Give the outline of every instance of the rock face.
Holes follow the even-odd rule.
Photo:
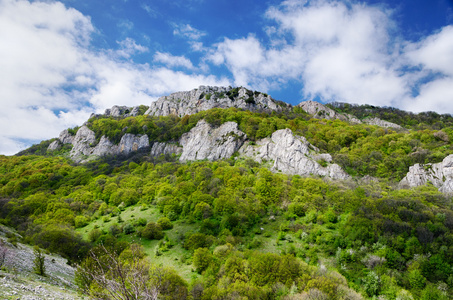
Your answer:
[[[355,117],[351,115],[338,113],[331,109],[318,102],[309,100],[310,101],[304,101],[298,104],[297,107],[300,107],[309,114],[313,116],[314,118],[332,120],[337,119],[348,122],[352,123],[357,124],[361,123],[361,121]]]
[[[261,93],[250,91],[244,88],[219,87],[201,86],[199,88],[189,91],[174,93],[168,96],[161,97],[156,101],[151,103],[150,107],[145,114],[153,116],[164,116],[173,114],[180,116],[188,115],[215,108],[226,108],[233,107],[252,110],[281,111],[291,105],[287,105],[277,102],[269,96]]]
[[[139,108],[138,106],[134,107],[120,106],[115,105],[110,109],[106,109],[104,114],[105,116],[122,117],[137,116],[139,113]]]
[[[453,154],[446,157],[441,163],[433,164],[426,164],[424,165],[416,164],[410,167],[407,175],[403,178],[399,184],[400,188],[414,187],[424,185],[430,182],[442,192],[445,193],[453,193]]]
[[[403,129],[400,125],[377,118],[368,118],[361,120],[350,114],[346,114],[338,113],[322,104],[315,101],[305,101],[298,104],[297,106],[300,107],[309,114],[313,116],[314,118],[332,120],[337,119],[355,124],[359,124],[363,123],[371,125],[374,125],[386,128]]]
[[[324,168],[314,159],[319,158],[316,153],[312,154],[313,151],[318,151],[303,137],[293,135],[292,131],[288,129],[275,131],[270,138],[266,138],[259,141],[254,145],[249,144],[242,147],[239,151],[241,155],[251,158],[259,162],[273,160],[272,170],[290,174],[327,176],[336,179],[345,179],[350,177],[338,165],[332,164]],[[329,154],[323,154],[322,159],[329,162],[332,160]]]
[[[62,144],[72,144],[73,140],[74,140],[74,136],[71,135],[67,129],[61,132],[58,139],[52,142],[49,146],[47,150],[51,151],[58,150],[60,147],[61,149]]]
[[[150,155],[154,157],[157,157],[163,154],[163,155],[170,154],[174,154],[178,155],[182,153],[182,147],[178,147],[177,145],[173,144],[158,142],[154,142],[152,147],[151,150]]]
[[[74,158],[75,157],[77,157],[81,155],[87,155],[87,156],[91,154],[93,150],[91,145],[96,142],[95,133],[86,126],[84,124],[77,132],[75,137],[74,138],[72,143],[73,147],[70,152],[70,156]]]
[[[149,143],[149,139],[147,135],[136,135],[128,133],[124,135],[123,136],[118,146],[118,153],[123,154],[128,154],[132,152],[138,151],[140,149],[147,148],[150,146]]]
[[[70,152],[70,157],[78,163],[87,158],[84,156],[102,156],[109,155],[130,154],[131,152],[150,147],[148,135],[141,135],[125,134],[118,145],[114,145],[106,136],[102,136],[99,142],[95,145],[96,142],[95,133],[85,125],[78,130],[76,135],[73,140],[73,147]]]
[[[242,145],[247,136],[246,134],[239,130],[236,122],[227,122],[217,128],[213,128],[210,124],[203,120],[200,120],[192,130],[181,137],[180,144],[184,147],[179,161],[196,160],[204,160],[202,159],[215,160],[222,159],[231,157]]]
[[[71,135],[67,129],[61,132],[58,139],[63,144],[72,144],[73,140],[74,140],[74,136]]]
[[[363,122],[364,123],[371,125],[376,125],[381,127],[398,129],[402,129],[402,127],[400,125],[377,118],[366,118],[368,119],[364,119]]]
[[[61,146],[61,145],[58,139],[54,141],[48,146],[47,150],[52,151],[54,151],[60,148]]]

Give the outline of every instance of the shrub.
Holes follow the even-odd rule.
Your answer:
[[[41,276],[45,276],[46,269],[45,266],[45,257],[41,250],[38,246],[35,246],[34,249],[34,257],[35,255],[34,262],[33,260],[34,265],[33,269],[35,273]]]
[[[127,235],[127,234],[131,234],[131,233],[135,232],[135,229],[133,225],[129,223],[127,225],[126,223],[123,227],[123,233]]]
[[[141,235],[146,238],[149,239],[154,239],[158,240],[163,238],[164,234],[163,235],[162,229],[160,225],[154,222],[149,222],[143,230],[142,229]]]
[[[171,222],[169,218],[165,217],[161,217],[157,222],[157,224],[159,224],[161,226],[162,230],[166,230],[171,229],[173,228],[173,224]]]
[[[212,259],[212,255],[210,251],[206,248],[199,248],[197,249],[196,249],[193,255],[193,264],[195,267],[198,273],[200,273],[208,268],[210,263]]]

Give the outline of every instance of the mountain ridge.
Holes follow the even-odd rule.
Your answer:
[[[128,155],[133,152],[144,151],[155,157],[162,155],[182,155],[180,161],[206,159],[222,159],[229,158],[236,152],[243,156],[248,152],[240,148],[245,143],[262,143],[263,139],[251,139],[242,131],[236,131],[230,125],[231,133],[238,139],[238,134],[243,137],[241,143],[235,146],[227,145],[226,132],[217,134],[224,124],[220,124],[215,120],[211,120],[214,124],[201,135],[194,132],[210,126],[205,122],[203,126],[197,121],[192,127],[182,131],[179,135],[164,141],[154,139],[146,133],[147,125],[131,130],[129,126],[117,129],[114,139],[98,132],[95,128],[90,129],[90,120],[110,118],[118,119],[160,117],[172,117],[185,118],[215,109],[236,109],[258,113],[265,113],[270,116],[275,114],[286,115],[300,108],[302,114],[306,114],[308,118],[331,121],[337,120],[354,125],[362,124],[373,125],[401,132],[407,129],[398,124],[380,119],[372,115],[361,114],[362,120],[348,113],[348,108],[352,107],[357,110],[357,106],[339,103],[326,105],[313,101],[303,101],[296,106],[276,100],[266,94],[241,87],[219,87],[201,86],[190,91],[178,92],[160,98],[148,107],[143,105],[134,107],[116,106],[106,110],[104,114],[93,115],[83,126],[71,132],[67,130],[62,131],[59,137],[48,146],[48,151],[56,151],[66,144],[72,145],[69,155],[75,162],[85,162],[108,155]],[[283,167],[284,172],[298,174],[307,174],[326,176],[334,178],[346,178],[343,169],[330,158],[322,161],[332,166],[333,173],[321,171],[322,167],[312,158],[312,163],[317,166],[306,171],[306,163],[295,171],[291,168]],[[402,181],[402,185],[416,186],[422,183],[430,181],[431,175],[423,173],[418,175],[421,180],[411,180],[410,184]],[[447,193],[453,192],[452,185],[438,183],[438,188]],[[198,153],[198,151],[209,153],[229,153],[218,156],[189,155],[185,153]],[[210,147],[207,139],[203,139],[203,135],[213,135],[212,140],[218,141]],[[288,155],[287,161],[293,161],[299,150]],[[274,128],[261,138],[269,137],[279,129]],[[404,179],[414,177],[409,168]],[[186,136],[190,133],[197,138],[184,139],[182,135]],[[281,161],[282,156],[272,156],[273,161]],[[450,174],[438,180],[448,182]],[[295,132],[291,132],[293,137],[299,136]],[[190,149],[197,144],[198,150]],[[274,166],[273,171],[280,170]],[[439,136],[443,134],[440,130]],[[274,143],[279,144],[279,140]],[[201,140],[204,144],[200,145]]]

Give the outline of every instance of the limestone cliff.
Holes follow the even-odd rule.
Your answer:
[[[179,161],[196,160],[204,160],[202,159],[215,160],[222,159],[231,157],[242,145],[247,137],[246,134],[239,130],[236,122],[226,122],[219,127],[215,128],[204,120],[200,120],[192,130],[181,137],[180,144],[184,147]]]
[[[287,174],[310,175],[326,176],[335,179],[346,179],[350,177],[336,164],[330,164],[326,167],[321,166],[316,160],[321,159],[327,162],[331,161],[330,155],[326,154],[321,155],[317,154],[318,149],[310,144],[304,137],[294,135],[290,129],[283,129],[273,133],[271,137],[257,141],[255,145],[249,143],[242,147],[239,151],[241,155],[252,158],[258,162],[269,161],[273,161],[272,171],[280,171]]]
[[[70,157],[77,162],[83,162],[84,160],[107,155],[112,155],[129,154],[134,151],[149,148],[149,140],[147,135],[142,135],[124,134],[118,145],[113,144],[106,136],[102,136],[99,142],[96,145],[96,140],[95,133],[84,124],[77,132],[72,142],[73,147],[70,152]]]
[[[414,187],[424,185],[430,182],[442,192],[445,193],[453,193],[453,154],[446,157],[441,163],[431,164],[416,164],[410,167],[408,172],[406,176],[405,176],[398,185],[402,188]]]
[[[354,116],[349,114],[339,113],[322,104],[315,101],[303,101],[296,106],[300,107],[309,114],[318,119],[323,119],[332,120],[336,119],[348,122],[355,124],[359,124],[363,123],[371,125],[374,125],[386,128],[403,129],[400,125],[377,118],[367,118],[360,120]]]
[[[281,111],[292,106],[285,103],[276,101],[269,96],[265,94],[257,92],[253,92],[242,87],[241,88],[221,87],[200,86],[200,88],[189,91],[177,92],[165,97],[161,97],[156,101],[151,103],[150,107],[144,114],[154,116],[164,116],[173,114],[180,116],[188,115],[215,108],[226,108],[233,107],[250,110]]]

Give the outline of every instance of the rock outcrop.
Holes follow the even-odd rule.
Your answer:
[[[332,120],[336,119],[356,124],[366,123],[365,124],[380,126],[380,127],[398,129],[398,130],[403,129],[400,125],[377,118],[376,117],[363,119],[362,121],[352,115],[348,114],[339,113],[327,107],[322,104],[315,101],[305,101],[298,104],[297,106],[300,107],[309,114],[318,119],[323,119]]]
[[[140,149],[149,148],[150,144],[149,143],[149,139],[147,135],[136,135],[128,133],[126,133],[122,137],[118,146],[118,153],[122,154],[126,154],[126,155],[132,152],[138,151]]]
[[[355,117],[351,115],[338,113],[331,109],[318,102],[309,100],[308,101],[304,101],[298,104],[297,107],[301,107],[304,111],[313,116],[314,118],[332,120],[337,119],[348,122],[352,123],[357,124],[361,123],[361,121]]]
[[[154,142],[151,149],[150,155],[153,157],[157,157],[161,155],[169,155],[174,154],[178,155],[181,154],[183,149],[175,144],[159,142]]]
[[[281,111],[291,105],[281,102],[277,102],[269,96],[262,93],[250,91],[244,88],[219,87],[201,86],[197,89],[183,92],[177,92],[165,97],[161,97],[156,101],[151,103],[150,107],[144,114],[154,116],[164,116],[173,114],[180,116],[188,115],[215,108],[226,108],[233,107],[250,110]]]
[[[118,145],[113,144],[107,137],[103,136],[97,144],[96,143],[95,133],[84,124],[78,131],[72,142],[73,146],[70,152],[70,155],[73,160],[80,163],[88,158],[98,157],[108,155],[130,154],[131,152],[150,147],[148,135],[137,135],[126,133],[121,139]]]
[[[68,130],[66,130],[68,129],[64,130],[60,133],[59,138],[54,141],[49,145],[47,150],[52,151],[58,150],[62,145],[67,144],[72,144],[73,140],[74,140],[74,136],[70,134]]]
[[[410,167],[408,172],[406,176],[405,176],[398,185],[402,188],[414,187],[424,185],[430,182],[442,192],[445,193],[453,193],[453,154],[446,157],[441,163],[431,164],[416,164]]]
[[[377,118],[367,118],[363,120],[362,121],[362,122],[370,125],[375,125],[386,128],[400,129],[404,129],[400,125]]]
[[[242,145],[247,137],[246,134],[239,130],[236,122],[226,122],[219,127],[215,128],[204,120],[200,120],[196,127],[192,128],[190,132],[184,134],[180,140],[180,144],[184,147],[179,161],[198,160],[202,160],[206,159],[211,160],[217,160],[231,157]]]
[[[93,150],[92,145],[96,142],[95,133],[91,130],[85,125],[83,125],[77,132],[74,138],[72,143],[73,147],[70,152],[70,156],[73,158],[78,157],[82,155],[86,155],[87,156],[91,154]]]
[[[330,155],[326,154],[320,156],[316,153],[317,148],[313,146],[303,137],[294,135],[290,129],[284,129],[274,132],[270,138],[266,138],[256,142],[256,145],[249,144],[242,147],[239,151],[241,155],[252,158],[258,162],[269,161],[273,161],[272,170],[290,174],[327,176],[334,179],[345,179],[350,177],[336,164],[331,164],[326,167],[322,166],[315,160],[321,158],[327,162],[331,161]]]

